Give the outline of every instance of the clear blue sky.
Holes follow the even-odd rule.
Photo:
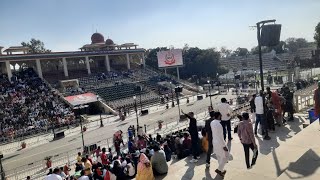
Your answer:
[[[27,41],[33,38],[39,39],[45,42],[46,47],[55,51],[69,51],[76,50],[83,45],[90,42],[91,34],[97,30],[104,35],[106,40],[109,36],[116,43],[134,42],[145,48],[164,46],[182,47],[186,43],[193,47],[197,46],[201,48],[218,47],[225,46],[229,48],[245,47],[249,49],[257,44],[256,37],[256,31],[248,27],[259,21],[267,19],[277,19],[277,22],[282,24],[282,32],[281,39],[284,40],[288,37],[303,37],[309,41],[313,41],[314,28],[320,20],[320,0],[160,0],[35,0],[0,0],[0,45],[5,47],[19,45],[23,41]]]

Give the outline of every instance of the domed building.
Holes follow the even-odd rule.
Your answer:
[[[105,42],[106,45],[114,45],[114,44],[113,40],[109,39],[108,38]]]
[[[91,44],[104,43],[104,36],[102,34],[95,32],[97,33],[92,34],[91,39]]]
[[[109,38],[105,41],[104,42],[104,37],[101,33],[95,32],[97,33],[92,34],[91,39],[91,44],[87,44],[85,45],[80,48],[81,51],[109,51],[127,49],[125,50],[132,49],[137,49],[137,46],[139,45],[132,43],[126,43],[119,45],[115,44],[113,40]]]

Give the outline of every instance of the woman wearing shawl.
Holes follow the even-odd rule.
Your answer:
[[[153,173],[152,167],[150,162],[146,155],[143,153],[141,153],[138,165],[137,170],[136,180],[153,180],[155,179]]]

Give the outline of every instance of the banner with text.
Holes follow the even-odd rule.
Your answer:
[[[159,68],[168,67],[182,66],[183,65],[182,50],[180,49],[171,49],[173,50],[161,51],[157,53],[158,62],[158,66]]]
[[[97,100],[97,96],[95,94],[91,93],[87,93],[83,94],[71,96],[64,97],[66,101],[67,101],[73,106],[81,105],[84,104],[88,104],[94,102],[98,101]]]

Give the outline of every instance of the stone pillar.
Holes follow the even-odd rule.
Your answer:
[[[126,54],[127,65],[127,69],[130,70],[130,58],[129,54]]]
[[[36,66],[38,74],[38,76],[42,79],[43,78],[41,64],[39,59],[36,59]]]
[[[65,57],[63,58],[62,58],[64,73],[65,77],[68,77],[68,71],[66,59]]]
[[[105,65],[108,72],[110,72],[110,62],[109,57],[107,54],[105,57]]]
[[[10,65],[10,61],[6,60],[8,61],[5,61],[6,69],[9,81],[11,81],[12,74]]]
[[[178,80],[180,80],[179,69],[179,67],[177,67],[177,76]]]
[[[142,53],[142,57],[141,62],[142,60],[141,64],[143,64],[144,69],[145,67],[145,55],[146,54]]]
[[[91,73],[90,65],[89,58],[87,55],[85,58],[86,68],[87,66],[88,75],[92,74]]]

